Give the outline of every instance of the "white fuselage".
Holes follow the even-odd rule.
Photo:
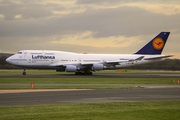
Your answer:
[[[23,50],[14,55],[10,57],[6,60],[7,62],[12,64],[18,66],[25,68],[50,69],[55,69],[59,71],[65,71],[65,66],[70,65],[76,66],[77,68],[82,69],[90,64],[103,64],[103,69],[117,69],[126,67],[130,67],[134,65],[137,65],[151,62],[158,61],[156,60],[145,60],[143,59],[150,58],[163,56],[165,55],[151,55],[131,54],[79,54],[75,53],[58,51],[34,50]],[[123,61],[118,64],[114,65],[115,64],[107,64],[107,61]],[[141,60],[134,60],[142,56],[144,56],[145,57]]]

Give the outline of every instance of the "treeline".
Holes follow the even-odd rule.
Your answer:
[[[171,70],[175,71],[176,70],[180,70],[180,59],[165,59],[165,60],[157,62],[150,63],[136,66],[133,66],[132,70],[133,69],[146,70],[144,69],[149,70]]]
[[[10,64],[6,62],[6,59],[9,57],[5,56],[1,56],[0,59],[0,69],[23,69],[20,67],[18,67]]]
[[[134,66],[131,68],[130,69],[145,70],[174,70],[174,71],[176,70],[180,70],[180,59],[165,59],[167,60],[157,62],[153,62],[153,63],[146,64],[135,66]],[[20,67],[18,67],[10,64],[6,62],[7,56],[1,56],[0,59],[0,69],[23,69]]]

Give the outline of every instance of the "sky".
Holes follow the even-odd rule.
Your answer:
[[[174,55],[174,58],[180,59],[180,1],[178,0],[0,0],[0,53],[15,53],[21,50],[52,50],[65,51],[79,53],[115,54],[131,54],[136,52],[162,31],[165,32],[171,32],[162,54],[167,55]]]

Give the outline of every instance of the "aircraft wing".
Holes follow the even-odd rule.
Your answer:
[[[79,65],[86,66],[91,66],[95,63],[82,63]]]
[[[67,63],[65,64],[63,64],[59,63],[61,64],[55,63],[57,64],[51,64],[48,66],[57,67],[64,67],[68,65]],[[79,63],[79,65],[86,66],[92,66],[94,64],[92,63]]]
[[[146,58],[143,60],[153,60],[165,58],[175,56],[173,55],[169,55],[167,56],[156,57],[150,58]]]
[[[128,62],[139,61],[143,59],[144,57],[145,56],[140,56],[142,57],[139,57],[135,59],[125,60],[111,61],[107,61],[104,63],[109,64],[117,65],[124,62]]]
[[[130,62],[142,60],[144,57],[145,56],[140,56],[142,57],[139,57],[135,59],[124,60],[110,61],[105,61],[104,63],[106,64],[115,65],[119,65],[121,63],[126,62]],[[58,63],[60,64],[56,63],[54,64],[52,64],[48,66],[60,67],[64,67],[69,64],[64,64]],[[78,63],[82,66],[86,66],[89,67],[93,65],[93,64],[97,64],[95,63]],[[102,63],[97,63],[99,64],[103,64],[103,61]]]
[[[54,64],[50,64],[49,66],[56,67],[63,67],[65,65],[61,64],[56,64],[58,63]]]
[[[124,61],[126,60],[123,61],[121,60],[118,61],[107,61],[104,63],[109,64],[115,64],[113,65],[119,64],[123,62],[129,62],[129,60]]]

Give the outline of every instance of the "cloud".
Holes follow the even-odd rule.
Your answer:
[[[141,0],[110,0],[71,0],[63,1],[55,0],[51,1],[47,0],[15,0],[1,0],[0,5],[0,47],[2,51],[18,51],[21,49],[49,49],[71,51],[77,52],[110,53],[132,53],[138,50],[161,31],[170,31],[171,33],[170,37],[164,51],[166,52],[175,52],[179,53],[180,51],[176,49],[179,45],[180,29],[180,9],[178,6],[179,1],[172,0],[170,4],[169,1],[160,0],[154,1],[146,0],[145,2]]]
[[[139,43],[138,39],[139,41],[138,37],[132,37],[128,38],[121,36],[117,37],[113,36],[104,38],[93,38],[93,33],[89,31],[85,31],[87,32],[77,34],[64,36],[64,37],[60,39],[62,40],[58,40],[55,36],[54,40],[50,43],[59,44],[69,44],[85,46],[99,47],[103,48],[106,47],[121,47],[123,48],[133,45],[133,43],[139,44],[137,43]]]
[[[109,9],[101,9],[99,10],[89,9],[82,13],[70,14],[64,15],[60,17],[47,18],[31,19],[24,20],[22,19],[10,21],[0,19],[0,25],[2,26],[0,29],[0,36],[41,36],[58,35],[73,34],[86,31],[90,31],[97,34],[93,34],[93,37],[97,38],[115,36],[124,36],[129,37],[150,34],[154,34],[154,32],[159,32],[164,30],[167,31],[178,30],[180,25],[179,20],[180,22],[180,14],[176,15],[168,15],[153,13],[137,7],[122,6],[124,7],[113,8]]]
[[[109,5],[113,4],[117,4],[132,3],[146,3],[149,4],[147,3],[152,4],[175,4],[179,3],[179,0],[170,0],[172,1],[166,0],[154,0],[156,1],[148,0],[77,0],[77,4],[87,4],[85,5],[92,4],[96,5],[99,4],[111,4]]]
[[[10,0],[4,0],[0,2],[1,6],[0,4],[0,14],[3,14],[5,19],[8,20],[12,20],[16,18],[15,16],[17,15],[21,16],[21,19],[27,19],[32,18],[36,19],[41,18],[53,16],[53,10],[64,10],[65,8],[63,6],[55,4],[48,4],[44,5],[40,3],[37,2],[37,0],[33,0],[29,1],[30,0],[24,0],[17,2],[17,3]]]
[[[64,43],[52,43],[47,41],[45,42],[41,40],[39,40],[40,38],[16,38],[14,41],[13,38],[9,38],[7,39],[3,39],[5,40],[1,41],[2,46],[0,46],[2,51],[4,52],[7,51],[17,52],[21,50],[51,50],[66,51],[78,53],[96,53],[111,54],[130,53],[134,53],[135,50],[136,52],[139,48],[134,47],[130,49],[122,47],[112,47],[108,46],[104,47],[97,47],[86,45],[70,44],[69,42],[68,44]],[[41,39],[45,39],[47,38],[43,38]],[[49,39],[48,37],[47,39]],[[24,40],[26,39],[26,41]],[[10,43],[12,44],[9,44]]]
[[[120,4],[127,3],[140,2],[144,2],[148,0],[77,0],[77,4],[96,4],[94,5],[101,4],[99,5],[106,4]]]
[[[150,0],[119,0],[111,0],[113,1],[107,0],[77,0],[77,4],[84,5],[84,6],[88,6],[94,9],[103,9],[112,8],[116,8],[124,6],[128,6],[137,7],[144,9],[151,12],[158,13],[162,13],[168,15],[175,14],[179,14],[180,12],[180,5],[179,7],[180,2],[177,0],[173,0],[169,1],[165,0],[158,0],[154,1]]]

